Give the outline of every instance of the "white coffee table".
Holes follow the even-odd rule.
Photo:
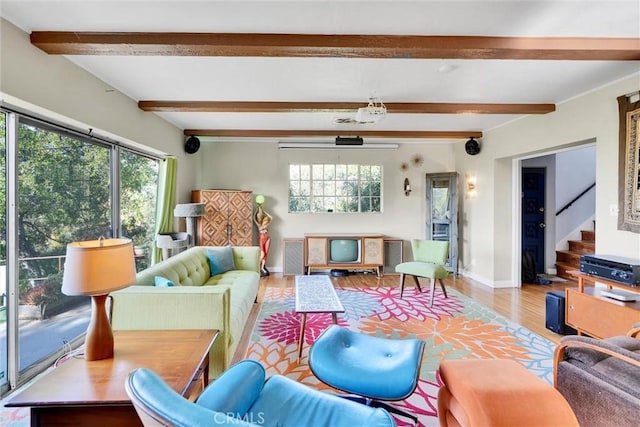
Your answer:
[[[307,313],[330,313],[334,324],[337,324],[337,313],[342,313],[345,311],[328,275],[299,275],[295,277],[295,312],[302,314],[302,318],[298,348],[298,363],[301,357],[304,340]]]

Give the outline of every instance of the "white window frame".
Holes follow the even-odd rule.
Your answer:
[[[294,163],[289,165],[288,175],[289,187],[288,207],[289,213],[382,213],[383,186],[383,166],[378,164],[355,164],[333,163],[311,164]]]

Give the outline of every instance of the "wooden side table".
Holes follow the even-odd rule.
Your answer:
[[[143,426],[125,390],[125,380],[132,369],[145,366],[157,373],[177,392],[188,398],[201,382],[208,383],[209,352],[218,334],[218,330],[145,330],[133,331],[114,331],[114,358],[87,362],[82,358],[71,358],[48,372],[40,379],[16,395],[7,403],[6,407],[31,407],[31,426],[97,426],[101,425],[126,426]]]
[[[634,293],[640,294],[640,288],[622,283],[591,275],[578,271],[568,271],[567,273],[577,278],[578,282],[577,290],[568,288],[566,292],[566,323],[576,329],[579,335],[586,334],[600,339],[618,335],[625,335],[636,323],[640,322],[640,301],[625,302],[612,299],[602,295],[602,291],[615,288]],[[607,286],[605,287],[585,286],[585,282],[597,282]]]

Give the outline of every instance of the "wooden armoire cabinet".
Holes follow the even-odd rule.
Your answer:
[[[227,245],[238,246],[253,246],[253,214],[252,191],[222,190],[193,190],[192,195],[192,203],[205,203],[205,216],[198,217],[197,228],[197,245],[206,246],[223,246]]]

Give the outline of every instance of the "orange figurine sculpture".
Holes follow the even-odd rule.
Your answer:
[[[264,196],[256,196],[256,201],[258,205],[254,217],[254,221],[258,229],[259,233],[260,261],[260,277],[268,276],[270,274],[266,266],[266,262],[270,244],[270,237],[268,231],[269,226],[273,218],[263,209],[262,205],[264,201]]]

